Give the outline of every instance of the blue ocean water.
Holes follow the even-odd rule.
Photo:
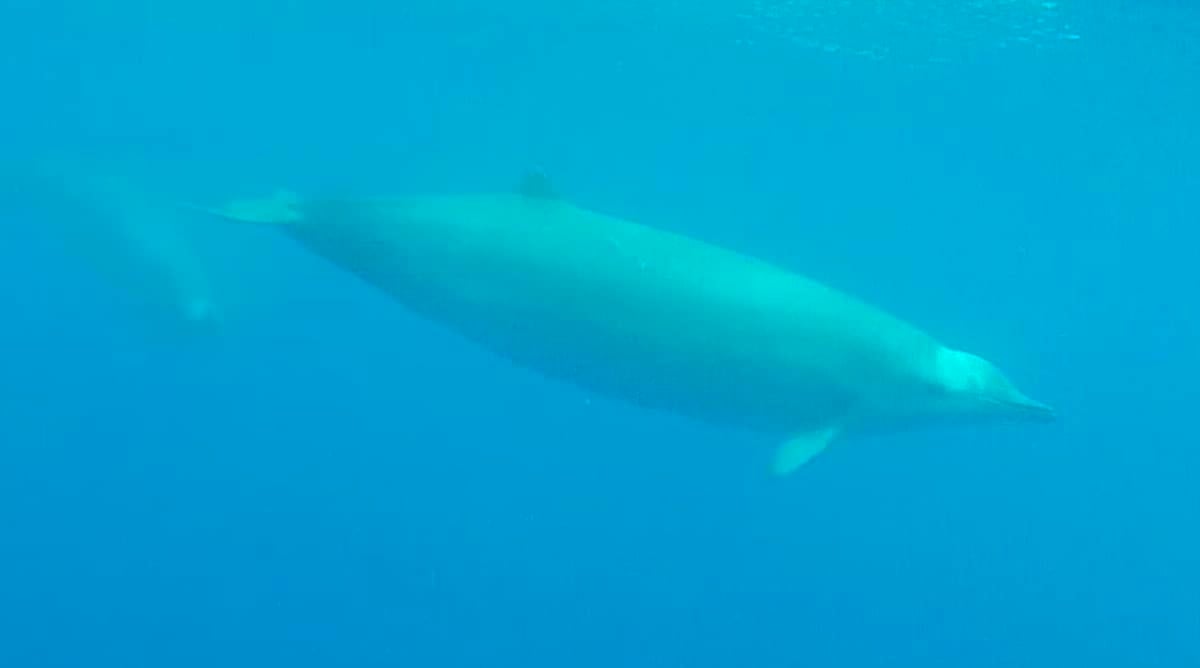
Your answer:
[[[1186,2],[834,1],[613,2],[600,5],[462,0],[165,3],[7,0],[0,8],[0,130],[7,162],[48,152],[139,165],[166,191],[199,201],[276,190],[389,193],[510,188],[534,168],[577,203],[758,254],[865,298],[1001,365],[1023,388],[1060,409],[1054,425],[978,425],[845,440],[787,479],[767,475],[772,441],[640,410],[549,381],[473,347],[267,230],[224,230],[211,264],[234,311],[218,336],[184,334],[132,306],[136,291],[101,281],[28,206],[6,206],[0,226],[0,352],[0,666],[1168,666],[1200,666],[1200,451],[1193,425],[1200,361],[1195,222],[1200,219],[1200,13]]]

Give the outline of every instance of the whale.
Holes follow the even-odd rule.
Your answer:
[[[543,175],[531,174],[510,189],[371,197],[309,197],[282,190],[259,197],[230,199],[218,205],[187,204],[207,214],[242,223],[274,226],[310,252],[380,290],[412,312],[518,365],[589,391],[646,408],[768,435],[774,441],[770,470],[779,477],[793,473],[837,441],[859,434],[949,421],[1004,420],[1047,422],[1057,418],[1053,407],[1027,396],[995,365],[976,354],[946,346],[916,326],[866,302],[779,265],[684,234],[636,222],[577,205],[560,195]]]
[[[171,199],[162,198],[140,184],[139,175],[121,160],[46,155],[7,162],[4,166],[5,177],[0,198],[7,213],[34,225],[59,251],[109,288],[141,317],[173,332],[209,335],[220,330],[226,312],[214,279],[214,263],[203,252],[199,238],[204,230],[180,212]]]

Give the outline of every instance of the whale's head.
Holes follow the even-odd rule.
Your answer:
[[[1046,404],[1031,398],[1022,392],[991,362],[970,353],[943,347],[937,351],[934,366],[934,383],[938,397],[937,412],[947,416],[970,418],[982,418],[986,417],[1047,422],[1056,419],[1056,411]]]

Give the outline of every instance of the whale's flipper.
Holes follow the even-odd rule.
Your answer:
[[[791,474],[824,450],[837,434],[839,429],[832,427],[827,427],[794,436],[777,448],[774,458],[772,468],[774,474],[780,476]]]
[[[270,197],[254,199],[234,200],[220,207],[211,207],[187,203],[181,204],[185,208],[236,222],[269,225],[283,224],[300,221],[304,217],[299,196],[290,191],[280,190]]]

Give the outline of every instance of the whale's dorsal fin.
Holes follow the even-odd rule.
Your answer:
[[[785,476],[791,474],[824,450],[837,434],[839,429],[832,426],[795,435],[777,448],[772,465],[773,473],[778,476]]]
[[[533,170],[524,175],[517,188],[517,193],[524,197],[543,200],[559,200],[559,194],[548,177],[541,171]]]

